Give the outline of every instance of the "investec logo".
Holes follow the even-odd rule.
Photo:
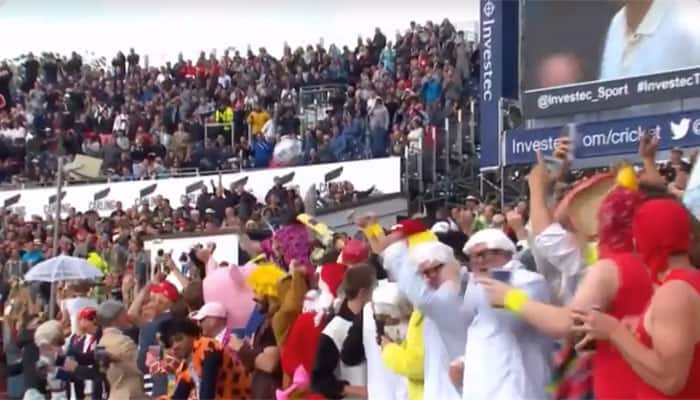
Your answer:
[[[483,44],[482,57],[482,100],[488,102],[493,101],[493,67],[492,56],[493,40],[495,20],[492,18],[496,10],[496,4],[493,0],[488,0],[483,3],[482,12],[481,35],[481,40]]]

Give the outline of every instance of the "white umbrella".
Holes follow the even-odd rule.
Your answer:
[[[37,264],[28,271],[23,278],[27,281],[58,282],[72,280],[93,280],[103,276],[102,272],[84,259],[75,257],[65,256],[57,256],[49,259]]]

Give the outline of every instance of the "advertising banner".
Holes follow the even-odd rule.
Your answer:
[[[700,25],[696,22],[700,16],[700,2],[657,0],[645,2],[631,0],[623,1],[597,0],[553,0],[547,1],[523,0],[522,7],[523,22],[522,81],[522,102],[525,115],[528,119],[627,107],[700,96]],[[628,21],[628,15],[636,16],[634,21]]]
[[[483,170],[500,166],[499,147],[499,141],[501,126],[499,119],[499,110],[502,93],[503,72],[501,64],[502,60],[502,2],[495,0],[481,0],[480,29],[480,38],[481,74],[479,130],[481,151],[480,156],[480,166]]]
[[[238,235],[231,233],[215,233],[206,235],[198,234],[179,234],[144,240],[144,250],[148,252],[150,256],[152,265],[158,264],[158,254],[160,250],[165,254],[172,252],[172,260],[179,266],[181,259],[186,259],[191,249],[196,245],[206,246],[210,243],[216,244],[216,249],[213,256],[217,263],[226,262],[232,265],[238,265],[239,257]]]
[[[659,149],[663,150],[675,147],[689,147],[700,146],[700,110],[692,111],[591,123],[579,124],[574,146],[575,158],[592,158],[605,156],[632,155],[637,154],[640,135],[647,133],[654,134],[660,138]],[[551,153],[561,132],[561,127],[528,130],[524,129],[509,130],[506,135],[505,150],[505,165],[526,164],[534,162],[537,148],[544,153]]]
[[[265,196],[272,187],[275,177],[284,177],[289,180],[287,187],[297,186],[302,196],[313,186],[322,189],[327,183],[329,173],[338,181],[351,181],[357,190],[366,190],[373,186],[379,191],[388,194],[401,192],[401,160],[397,157],[388,158],[307,166],[248,171],[221,175],[224,189],[229,189],[233,182],[244,182],[246,189],[256,196],[263,204]],[[218,184],[219,177],[215,175],[193,177],[106,183],[70,186],[66,186],[61,193],[61,211],[67,213],[72,207],[81,212],[93,210],[102,216],[109,216],[114,209],[117,202],[121,202],[124,209],[145,204],[153,205],[159,196],[168,199],[173,207],[179,207],[181,196],[187,195],[194,204],[197,197],[206,186],[211,192],[211,182]],[[55,213],[57,196],[56,188],[37,188],[33,189],[0,191],[0,207],[8,209],[29,219],[33,215],[44,216]]]

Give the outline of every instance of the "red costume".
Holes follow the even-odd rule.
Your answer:
[[[658,199],[649,201],[640,208],[635,217],[633,227],[634,237],[638,250],[655,280],[667,268],[669,255],[677,254],[687,254],[690,246],[690,230],[691,224],[689,212],[677,201],[669,199]],[[677,394],[673,396],[668,396],[661,393],[653,387],[640,381],[637,399],[700,399],[700,342],[694,346],[693,357],[685,387]],[[700,271],[687,269],[675,269],[668,272],[662,281],[657,282],[662,286],[668,282],[678,280],[686,282],[700,295]],[[640,318],[637,333],[640,340],[647,348],[654,348],[653,341],[644,326],[644,318]]]
[[[616,187],[604,198],[598,211],[599,249],[600,258],[614,261],[618,275],[618,288],[607,309],[608,313],[618,319],[640,315],[650,300],[653,293],[653,285],[650,275],[640,259],[632,253],[634,249],[632,226],[635,212],[642,200],[642,196],[639,192],[621,187]],[[608,341],[598,341],[593,359],[593,378],[594,392],[597,399],[614,399],[631,398],[635,396],[638,377],[616,349]]]
[[[302,367],[308,372],[312,371],[316,357],[320,337],[326,323],[329,319],[326,310],[337,296],[337,292],[347,267],[341,264],[332,263],[324,265],[320,268],[319,286],[322,292],[314,306],[314,310],[306,311],[297,317],[289,331],[281,353],[281,365],[284,373],[289,376],[294,376],[297,368]],[[304,399],[312,400],[325,399],[320,395],[308,392],[308,388],[300,388],[294,392],[296,396],[302,395]]]

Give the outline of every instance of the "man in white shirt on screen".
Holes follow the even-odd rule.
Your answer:
[[[700,23],[700,1],[672,0],[628,0],[612,19],[606,37],[601,66],[600,79],[604,80],[651,74],[698,66],[700,66]]]

